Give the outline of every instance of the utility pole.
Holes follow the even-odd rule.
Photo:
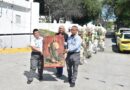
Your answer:
[[[32,27],[32,6],[33,0],[28,1],[30,2],[30,42],[31,44],[31,39]]]
[[[13,48],[13,35],[14,23],[14,0],[12,0],[11,11],[12,9],[12,15],[11,26],[12,26],[11,31],[11,48]]]

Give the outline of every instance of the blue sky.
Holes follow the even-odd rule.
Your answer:
[[[102,9],[102,15],[101,15],[104,20],[107,14],[109,14],[111,15],[108,16],[108,20],[114,20],[115,22],[116,18],[116,17],[113,11],[111,14],[109,13],[108,12],[108,10],[109,6],[104,6]]]

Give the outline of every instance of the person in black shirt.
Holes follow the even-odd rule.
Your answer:
[[[56,35],[63,36],[65,41],[64,44],[64,48],[67,49],[67,42],[68,36],[65,32],[65,28],[62,24],[60,27],[59,25],[59,30],[57,34],[56,32]],[[56,68],[57,70],[56,76],[58,77],[61,77],[63,74],[63,67],[58,67]]]

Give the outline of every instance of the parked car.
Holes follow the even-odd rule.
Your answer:
[[[119,28],[119,30],[115,32],[115,36],[117,40],[117,37],[121,35],[121,33],[125,32],[126,31],[130,31],[130,28]]]
[[[126,51],[130,51],[130,31],[126,31],[128,32],[124,32],[119,36],[117,38],[117,45],[120,52]]]

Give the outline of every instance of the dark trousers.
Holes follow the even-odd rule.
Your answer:
[[[62,75],[63,73],[63,67],[57,67],[56,70],[57,68],[57,73],[58,75]]]
[[[75,82],[77,78],[78,71],[78,67],[80,62],[80,53],[68,53],[66,60],[67,67],[68,75],[68,80],[72,82],[72,83],[76,83]]]
[[[33,52],[31,53],[30,66],[30,71],[28,80],[32,81],[34,76],[35,76],[36,69],[38,68],[38,72],[39,78],[42,77],[43,71],[43,62],[44,64],[43,59],[43,55],[40,54],[42,53],[37,52]]]

